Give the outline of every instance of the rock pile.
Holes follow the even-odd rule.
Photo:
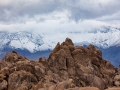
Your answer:
[[[117,86],[118,88],[120,85],[120,74],[117,70],[110,62],[103,59],[102,56],[102,52],[94,47],[93,45],[89,45],[86,49],[82,46],[78,46],[74,47],[74,45],[71,39],[67,38],[61,45],[59,42],[51,53],[47,61],[44,57],[41,58],[37,61],[33,61],[29,60],[25,57],[21,56],[16,52],[14,51],[11,53],[7,53],[5,57],[1,60],[0,61],[0,90],[103,90],[109,87]]]

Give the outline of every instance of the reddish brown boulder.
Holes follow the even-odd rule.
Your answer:
[[[18,54],[16,53],[18,52],[13,51],[13,53],[7,53],[5,57],[2,59],[7,62],[14,63],[19,61],[23,61],[28,60],[27,58],[23,57]]]
[[[66,90],[74,87],[73,81],[74,80],[70,79],[69,80],[61,82],[58,83],[49,87],[48,90]]]
[[[8,84],[8,90],[18,90],[16,89],[28,90],[32,88],[32,85],[38,83],[38,82],[37,78],[33,75],[31,73],[27,72],[20,70],[22,71],[16,71],[13,73],[9,75]]]
[[[7,88],[8,83],[7,82],[6,80],[2,80],[4,81],[0,81],[0,90],[6,90]]]

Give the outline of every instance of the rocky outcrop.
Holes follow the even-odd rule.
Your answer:
[[[102,56],[102,52],[94,47],[93,45],[89,45],[86,49],[82,46],[78,46],[74,47],[74,45],[71,39],[67,38],[62,44],[58,43],[52,52],[47,60],[43,57],[36,61],[28,60],[27,58],[20,55],[16,52],[14,51],[11,53],[7,53],[5,57],[1,60],[0,61],[0,90],[103,90],[106,88],[114,86],[118,86],[119,88],[120,84],[119,79],[120,75],[114,67],[110,62],[103,59]]]
[[[120,87],[120,64],[118,70],[118,71],[115,75],[114,80],[114,84],[116,87]]]
[[[0,90],[30,90],[34,85],[38,84],[39,80],[40,82],[46,74],[47,69],[48,71],[47,67],[46,67],[41,63],[38,62],[40,61],[31,61],[26,58],[21,56],[14,51],[15,52],[9,53],[7,53],[5,57],[0,61],[0,85],[2,85]]]
[[[105,90],[103,89],[106,88],[110,86],[113,86],[113,79],[116,72],[116,69],[112,66],[110,62],[103,59],[102,56],[102,52],[94,47],[93,45],[90,45],[86,48],[85,48],[82,46],[76,46],[75,48],[72,42],[68,37],[66,40],[66,41],[61,44],[61,45],[58,43],[54,50],[51,53],[48,59],[48,63],[50,67],[51,71],[58,74],[63,80],[66,80],[70,78],[73,79],[75,86],[80,87],[93,86],[97,87],[101,90]]]

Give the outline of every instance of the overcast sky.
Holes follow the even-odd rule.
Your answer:
[[[9,31],[36,31],[41,33],[43,32],[47,32],[63,30],[64,32],[64,30],[68,31],[68,30],[72,31],[77,30],[86,30],[102,26],[109,26],[120,27],[120,0],[0,0],[0,31],[6,30]]]

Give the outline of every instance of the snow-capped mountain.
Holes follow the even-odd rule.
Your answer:
[[[5,48],[20,49],[26,49],[30,51],[31,52],[32,52],[36,51],[39,47],[40,46],[43,44],[42,37],[38,34],[36,34],[24,31],[20,32],[16,32],[12,33],[4,31],[0,31],[0,48],[1,50]]]
[[[92,44],[96,45],[98,47],[107,48],[112,46],[119,45],[120,43],[120,28],[116,28],[108,26],[109,27],[102,27],[91,30],[85,31],[79,30],[81,31],[72,30],[74,31],[65,31],[59,30],[54,32],[40,33],[22,31],[18,32],[14,32],[0,31],[0,50],[2,50],[6,48],[16,49],[20,49],[24,50],[25,49],[33,53],[37,51],[50,50],[52,50],[58,42],[63,42],[67,36],[68,37],[71,38],[75,44],[76,45],[86,45],[91,43]]]
[[[67,37],[71,38],[75,45],[86,45],[93,44],[98,47],[98,48],[102,50],[103,54],[103,58],[104,58],[112,62],[113,65],[118,66],[120,63],[119,59],[120,49],[120,28],[118,28],[107,26],[108,27],[104,26],[103,27],[95,28],[91,30],[84,31],[80,30],[81,31],[72,30],[74,31],[65,30],[67,31],[60,30],[52,32],[41,33],[22,31],[18,32],[14,32],[0,31],[0,59],[3,58],[6,53],[6,52],[10,52],[13,50],[15,50],[20,54],[27,57],[27,58],[36,60],[37,59],[42,56],[47,57],[48,57],[51,51],[56,45],[58,42],[62,43]]]
[[[62,42],[67,38],[65,37],[71,38],[75,45],[84,45],[93,44],[98,47],[104,48],[108,48],[112,46],[114,46],[120,44],[120,28],[118,28],[107,26],[107,27],[105,26],[101,26],[103,27],[95,28],[91,30],[81,31],[83,30],[75,31],[77,30],[70,31],[66,30],[68,31],[63,31],[61,30],[54,32],[50,34],[49,33],[42,35],[42,34],[40,35],[44,38],[43,39],[45,45],[48,44],[51,48],[52,49],[53,49],[58,41],[61,43]]]

